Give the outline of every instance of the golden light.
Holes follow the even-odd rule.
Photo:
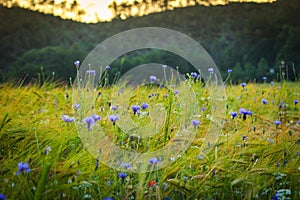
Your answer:
[[[227,2],[223,0],[167,0],[169,1],[161,0],[155,0],[157,1],[149,0],[55,0],[48,4],[48,1],[44,1],[44,3],[40,3],[41,1],[33,0],[0,0],[0,4],[9,7],[16,6],[32,10],[54,15],[59,16],[64,19],[71,19],[77,21],[88,23],[95,23],[103,21],[109,21],[118,15],[121,19],[125,19],[131,16],[141,16],[157,12],[162,12],[166,10],[172,10],[176,8],[191,6],[198,4],[206,6],[213,5],[223,5]],[[228,0],[229,3],[234,2],[245,2],[268,3],[274,2],[277,0]],[[115,2],[114,6],[109,7],[114,2]]]

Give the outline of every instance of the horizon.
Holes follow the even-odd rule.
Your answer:
[[[103,0],[99,1],[95,0],[54,0],[52,4],[47,3],[41,4],[32,4],[32,2],[28,0],[0,0],[0,4],[5,7],[11,8],[12,7],[18,7],[29,10],[46,14],[50,14],[58,17],[83,23],[88,23],[109,22],[116,18],[124,20],[130,17],[144,16],[153,13],[163,12],[169,10],[173,10],[177,8],[191,7],[196,5],[211,6],[224,5],[232,3],[273,3],[278,0],[189,0],[179,1],[181,0],[165,1],[159,0],[154,3],[152,1],[144,0]]]

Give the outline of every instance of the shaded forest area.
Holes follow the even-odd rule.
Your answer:
[[[300,0],[280,0],[271,4],[241,3],[233,3],[223,6],[204,7],[199,5],[192,7],[182,8],[141,17],[131,17],[126,20],[115,19],[111,22],[106,22],[95,24],[86,24],[65,20],[56,17],[14,7],[10,8],[0,7],[0,81],[6,81],[12,78],[25,78],[29,80],[39,75],[42,66],[45,74],[51,77],[54,71],[56,79],[68,80],[76,75],[73,60],[83,60],[92,49],[105,39],[120,32],[133,28],[151,26],[170,28],[188,35],[199,42],[210,54],[225,77],[229,68],[233,69],[232,79],[238,81],[248,81],[256,78],[260,81],[263,76],[267,76],[269,80],[278,78],[277,74],[281,61],[285,61],[289,76],[292,80],[295,73],[300,73],[300,20]],[[174,59],[174,55],[154,50],[150,51],[137,52],[126,55],[112,63],[111,74],[118,72],[124,73],[132,67],[152,61],[175,67],[189,64],[182,59]],[[187,71],[196,71],[190,67]],[[274,73],[269,70],[274,69]]]

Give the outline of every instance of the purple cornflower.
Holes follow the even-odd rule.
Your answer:
[[[116,111],[117,110],[117,106],[111,106],[111,110]]]
[[[178,90],[174,90],[174,93],[175,95],[180,93],[179,92]]]
[[[266,99],[262,99],[262,103],[265,104],[267,104],[267,100]]]
[[[86,117],[83,119],[83,121],[87,126],[88,130],[89,128],[90,130],[95,123],[95,121],[94,117],[90,116]]]
[[[99,115],[95,114],[92,115],[92,116],[95,122],[99,121],[101,118]]]
[[[97,75],[96,74],[96,71],[94,70],[88,70],[87,69],[86,74],[93,76]]]
[[[80,62],[81,61],[78,60],[74,61],[74,65],[77,67],[79,67],[80,63]]]
[[[62,119],[64,122],[69,122],[67,123],[72,122],[76,119],[73,117],[68,116],[70,115],[64,115],[63,114]]]
[[[159,161],[156,157],[151,158],[149,159],[149,163],[150,165],[154,165],[160,162]]]
[[[108,70],[112,67],[108,66],[105,66],[107,67],[104,69]]]
[[[262,79],[265,81],[267,80],[267,77],[264,76]]]
[[[276,121],[275,119],[274,124],[277,126],[281,124],[281,121],[277,120]]]
[[[232,69],[228,69],[228,73],[232,73]]]
[[[144,111],[145,110],[150,106],[146,103],[142,103],[141,107]]]
[[[299,101],[295,99],[294,102],[295,106],[296,105],[300,102]]]
[[[108,117],[109,119],[113,124],[114,126],[116,122],[118,119],[119,121],[119,116],[117,115],[111,115]]]
[[[237,112],[230,112],[230,114],[232,117],[233,120],[237,115]]]
[[[192,120],[191,122],[192,124],[195,128],[199,126],[200,125],[200,121],[196,120]]]
[[[6,198],[7,197],[3,194],[0,194],[0,200],[5,200]]]
[[[18,175],[21,173],[29,173],[31,170],[28,163],[26,162],[22,163],[24,162],[20,162],[19,164],[18,162],[18,172],[15,173]]]
[[[74,104],[73,107],[76,112],[80,107],[80,104]]]
[[[138,105],[132,105],[131,107],[134,113],[134,114],[138,114],[141,107]]]
[[[194,78],[196,79],[198,76],[199,75],[195,72],[191,72],[191,74],[190,75]]]
[[[123,172],[119,172],[118,175],[119,177],[123,179],[127,177],[127,174]]]
[[[111,197],[105,197],[104,200],[115,200]]]
[[[208,68],[208,72],[211,74],[215,73],[214,72],[214,69],[212,68]]]
[[[149,76],[150,82],[154,82],[158,79],[157,78],[156,76],[151,76],[150,77]]]
[[[243,88],[246,86],[246,83],[244,82],[240,84]]]

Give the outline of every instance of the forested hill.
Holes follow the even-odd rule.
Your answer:
[[[161,13],[157,13],[142,17],[130,18],[124,21],[116,19],[109,23],[85,24],[63,20],[57,17],[42,14],[18,8],[10,8],[0,7],[0,80],[5,81],[11,77],[22,77],[26,76],[30,79],[38,74],[42,65],[46,74],[51,74],[55,71],[56,77],[67,80],[75,75],[75,70],[72,62],[77,59],[82,60],[95,46],[108,37],[127,29],[148,26],[153,26],[169,28],[185,33],[201,43],[210,54],[224,74],[224,76],[228,68],[234,69],[233,77],[236,80],[248,80],[265,76],[276,78],[276,72],[281,61],[285,60],[290,69],[289,73],[293,74],[292,66],[296,67],[296,73],[300,73],[300,0],[279,0],[275,3],[269,4],[243,3],[232,3],[228,5],[210,7],[198,6],[178,9]],[[122,65],[122,73],[142,61],[147,61],[156,54],[149,52],[137,59],[124,59]],[[158,61],[173,66],[182,64],[176,62],[167,55],[161,55]],[[275,68],[275,74],[270,74],[270,68]],[[119,71],[115,67],[112,72]]]

